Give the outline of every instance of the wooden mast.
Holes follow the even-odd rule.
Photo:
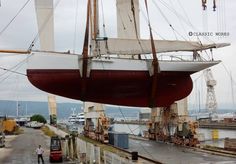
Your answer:
[[[86,27],[84,41],[82,56],[83,56],[83,66],[82,77],[85,78],[87,77],[88,57],[88,46],[89,42],[88,44],[89,40],[89,21],[90,5],[90,0],[88,0],[87,9]]]
[[[155,107],[156,106],[155,102],[157,89],[157,77],[159,72],[160,72],[158,59],[156,54],[156,50],[154,42],[153,37],[150,21],[149,17],[149,13],[148,9],[147,0],[145,0],[145,4],[148,18],[149,27],[151,42],[152,53],[153,59],[152,66],[153,64],[153,70],[152,81],[151,94],[149,106],[151,107]]]

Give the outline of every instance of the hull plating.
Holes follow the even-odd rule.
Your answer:
[[[106,70],[91,70],[90,77],[88,78],[81,78],[79,70],[64,70],[52,69],[48,70],[34,69],[27,69],[27,75],[29,80],[33,85],[42,90],[47,92],[66,97],[83,101],[88,101],[101,103],[108,104],[128,106],[146,107],[150,106],[150,102],[152,81],[152,77],[150,77],[148,71],[138,71]],[[156,106],[161,107],[168,106],[175,101],[182,99],[186,97],[190,94],[193,85],[191,80],[190,73],[186,72],[162,72],[158,75],[156,95],[155,103],[156,101]]]

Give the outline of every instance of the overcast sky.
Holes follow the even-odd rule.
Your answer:
[[[212,1],[208,0],[208,6],[207,11],[203,12],[201,5],[201,0],[149,0],[151,24],[154,31],[154,37],[159,40],[162,36],[165,39],[179,39],[183,40],[183,37],[187,39],[196,40],[196,37],[188,36],[189,32],[229,32],[229,36],[221,38],[214,35],[208,38],[212,42],[227,42],[232,43],[230,47],[225,48],[214,51],[214,59],[222,60],[222,64],[213,67],[213,71],[214,77],[217,81],[217,85],[215,89],[219,106],[220,108],[226,104],[232,104],[232,98],[230,78],[225,69],[224,66],[231,72],[234,80],[236,80],[236,66],[235,62],[236,48],[236,14],[234,10],[236,9],[236,0],[218,0],[217,12],[212,12]],[[84,32],[86,5],[86,0],[59,0],[55,2],[56,7],[54,16],[55,34],[55,49],[58,51],[65,51],[69,50],[81,53]],[[37,23],[34,5],[34,0],[31,0],[24,9],[0,36],[0,49],[20,49],[25,50],[27,49],[37,33]],[[6,73],[0,69],[0,100],[22,100],[47,101],[47,94],[34,87],[28,82],[26,77],[12,73]],[[27,0],[2,0],[0,11],[0,31],[5,27]],[[116,23],[115,0],[103,0],[103,15],[101,9],[99,14],[104,17],[107,36],[116,37]],[[12,68],[27,56],[8,55],[0,55],[0,67]],[[190,102],[196,103],[197,99],[197,93],[201,92],[201,103],[205,102],[205,84],[203,76],[194,84],[195,88],[190,97]],[[149,32],[147,27],[146,12],[144,6],[144,1],[140,0],[140,10],[141,32],[142,38],[149,38]],[[75,34],[75,28],[76,8],[78,2],[78,12],[76,30]],[[24,64],[18,71],[24,73],[28,64]],[[70,102],[73,100],[58,97],[59,101]],[[36,42],[35,50],[39,48],[39,43]],[[172,25],[176,32],[170,28],[169,23]],[[193,79],[201,75],[195,74]],[[74,47],[74,40],[76,40],[76,47]],[[102,24],[104,19],[100,19]],[[193,27],[188,24],[192,23]]]

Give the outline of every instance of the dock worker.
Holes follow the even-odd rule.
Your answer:
[[[44,164],[44,162],[43,155],[44,151],[41,147],[41,145],[38,145],[40,146],[36,149],[36,153],[38,156],[38,164],[40,163],[40,158],[42,162],[42,164]]]

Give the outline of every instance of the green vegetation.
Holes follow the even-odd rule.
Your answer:
[[[50,137],[55,136],[55,133],[48,128],[47,126],[43,126],[41,129],[45,135]]]
[[[42,123],[47,123],[46,119],[41,115],[37,114],[35,116],[34,114],[31,118],[31,121],[36,121]]]

